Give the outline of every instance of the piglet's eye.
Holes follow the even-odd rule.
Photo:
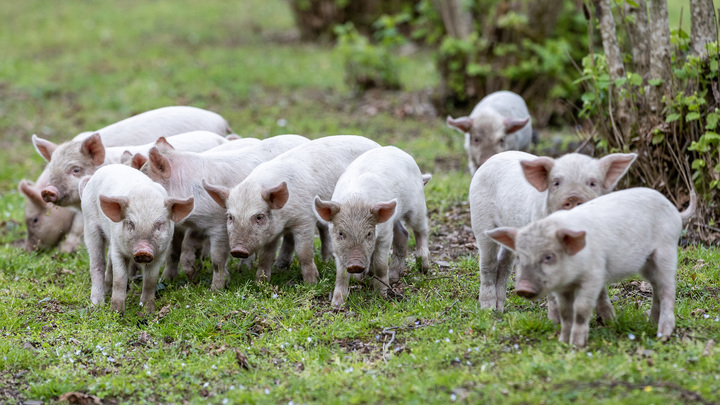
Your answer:
[[[227,214],[227,221],[229,222],[233,222],[234,219],[232,215],[231,214]]]
[[[338,233],[337,234],[339,239],[345,239],[345,235],[342,231],[338,231]]]
[[[543,256],[542,261],[543,264],[554,264],[555,262],[555,255],[552,253],[548,253]]]

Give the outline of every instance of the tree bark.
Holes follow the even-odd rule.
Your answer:
[[[714,5],[712,0],[690,0],[691,22],[691,50],[694,55],[703,55],[707,53],[705,49],[705,44],[718,40],[718,33]]]
[[[662,83],[657,86],[650,86],[648,95],[651,110],[658,113],[662,111],[662,98],[666,88],[670,85],[671,75],[671,53],[670,34],[667,4],[666,0],[649,0],[650,45],[650,62],[649,79],[661,79]]]
[[[460,39],[466,38],[473,30],[473,20],[472,16],[468,11],[463,9],[461,0],[433,0],[435,7],[441,15],[445,29],[450,36]]]
[[[625,68],[622,59],[622,55],[616,33],[616,25],[613,17],[610,0],[593,0],[596,10],[602,41],[610,78],[613,82],[618,79],[625,77]],[[609,96],[615,100],[615,115],[617,118],[617,124],[614,128],[621,134],[623,139],[627,139],[627,135],[633,123],[632,117],[632,113],[629,96],[625,97],[620,97],[618,90]]]
[[[629,3],[625,3],[624,8],[626,16],[634,17],[634,23],[627,24],[627,31],[631,48],[633,65],[634,71],[646,79],[649,72],[650,60],[650,46],[648,26],[647,4],[645,0],[635,0],[638,6],[633,8]]]

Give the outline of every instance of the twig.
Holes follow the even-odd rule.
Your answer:
[[[395,289],[373,274],[373,278],[381,283],[388,288],[388,289],[395,297],[399,299],[403,299],[404,297],[403,295],[395,291]]]
[[[716,232],[720,232],[720,228],[715,227],[705,224],[701,222],[698,222],[697,225],[710,229]]]
[[[382,330],[381,334],[386,335],[391,335],[391,339],[387,342],[383,343],[383,359],[387,365],[387,362],[386,355],[388,347],[394,342],[396,334],[395,330],[399,328],[396,326],[392,327],[387,327]]]
[[[576,147],[575,153],[579,153],[594,137],[598,132],[595,129],[592,134],[583,141],[577,149]]]
[[[451,309],[459,302],[459,300],[455,300],[446,310],[441,313],[439,317],[441,318]]]

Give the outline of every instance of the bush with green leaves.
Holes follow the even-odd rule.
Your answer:
[[[346,83],[350,84],[354,89],[362,91],[373,88],[394,89],[400,89],[400,83],[398,66],[391,54],[391,49],[397,44],[397,40],[386,39],[378,45],[372,44],[367,37],[359,33],[352,23],[350,22],[335,27],[335,33],[338,37],[336,48],[343,58],[345,65],[345,73]]]
[[[679,206],[689,201],[690,184],[701,198],[697,223],[708,223],[697,229],[697,236],[706,241],[713,241],[714,237],[707,230],[712,230],[720,217],[720,207],[715,203],[720,195],[720,137],[718,127],[720,116],[720,97],[719,82],[720,48],[717,42],[707,43],[705,55],[699,56],[691,54],[689,37],[682,29],[672,30],[671,39],[674,53],[671,60],[672,76],[671,84],[658,79],[644,79],[640,74],[628,70],[622,78],[611,80],[604,54],[591,54],[584,58],[582,77],[576,82],[584,84],[586,90],[582,97],[583,106],[579,116],[594,123],[595,143],[600,150],[609,152],[624,151],[637,151],[639,156],[626,179],[631,184],[652,187],[661,191]],[[616,118],[611,113],[614,103],[629,98],[634,120],[633,126],[618,132]],[[648,92],[659,86],[664,87],[660,111],[652,110],[647,98]],[[631,60],[630,52],[625,52],[624,59]]]
[[[585,20],[575,1],[565,0],[560,2],[536,1],[525,1],[515,2],[491,0],[482,0],[473,3],[469,11],[473,15],[474,31],[466,38],[457,38],[447,35],[437,39],[433,31],[424,26],[428,40],[439,42],[438,65],[444,83],[440,95],[448,108],[471,106],[491,92],[502,90],[510,90],[523,96],[533,112],[534,123],[545,125],[554,118],[566,115],[579,100],[581,92],[572,82],[579,75],[573,61],[582,59],[587,49],[587,30]],[[426,13],[435,12],[430,8],[425,8]],[[434,20],[427,15],[424,20]]]

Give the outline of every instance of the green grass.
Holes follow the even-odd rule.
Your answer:
[[[673,403],[697,400],[720,401],[716,350],[703,355],[708,340],[720,340],[718,290],[720,251],[714,248],[680,248],[676,337],[660,343],[645,315],[651,301],[630,280],[611,286],[618,319],[605,326],[592,321],[588,348],[579,350],[557,342],[557,327],[545,318],[545,308],[510,294],[504,315],[480,310],[477,300],[479,286],[476,257],[463,257],[426,275],[408,272],[403,299],[382,300],[368,283],[355,283],[344,311],[332,311],[328,298],[334,286],[334,265],[320,264],[321,281],[315,286],[303,285],[297,262],[286,272],[276,272],[269,284],[255,284],[251,270],[233,271],[229,288],[217,294],[209,291],[211,273],[207,265],[196,285],[184,279],[159,286],[157,306],[165,316],[143,316],[139,306],[140,284],[131,283],[125,316],[89,306],[88,253],[62,254],[56,251],[28,254],[10,243],[23,236],[22,199],[15,189],[20,178],[37,178],[43,165],[29,142],[33,133],[61,142],[83,130],[95,129],[144,110],[172,104],[190,104],[218,111],[242,135],[260,137],[294,132],[313,137],[342,133],[359,134],[404,148],[416,158],[422,169],[435,175],[427,187],[427,203],[438,221],[444,212],[467,200],[469,181],[460,135],[446,128],[442,118],[404,115],[402,107],[413,98],[399,92],[356,98],[343,81],[342,62],[330,47],[295,42],[291,14],[283,0],[113,2],[108,0],[24,1],[0,6],[0,161],[0,325],[0,402],[35,399],[52,402],[65,392],[78,391],[121,403],[450,403]],[[405,92],[419,92],[437,85],[431,54],[420,52],[400,60]],[[235,350],[246,356],[249,369],[240,368]],[[430,243],[443,243],[444,238],[434,235]]]

